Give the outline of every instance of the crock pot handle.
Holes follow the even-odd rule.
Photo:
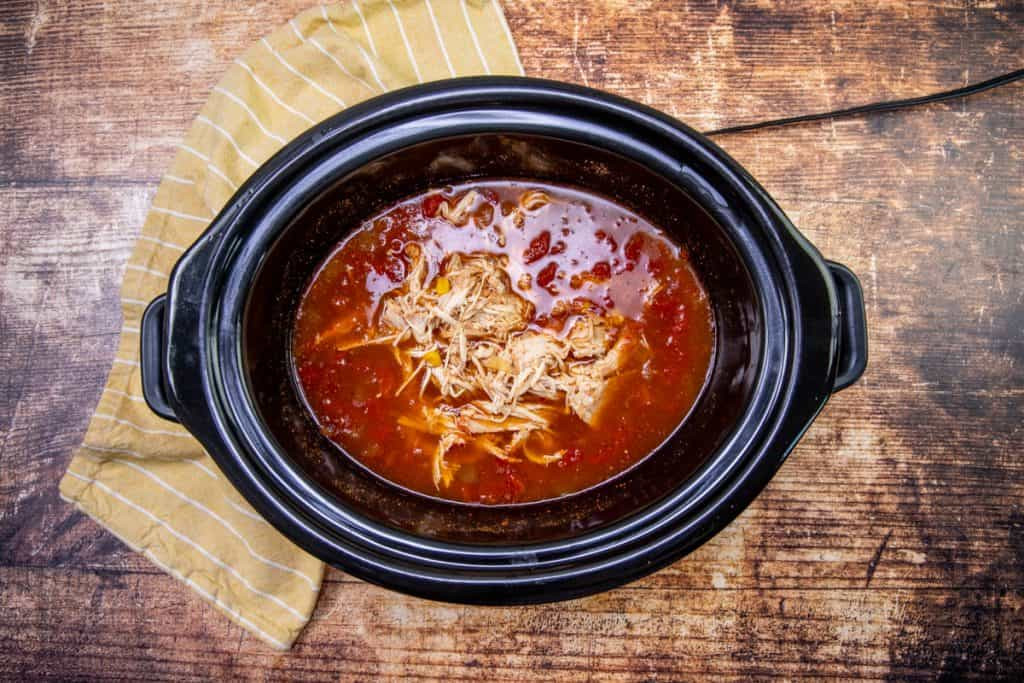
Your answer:
[[[164,419],[178,422],[178,418],[169,403],[167,397],[169,393],[167,381],[162,369],[162,361],[167,343],[165,332],[165,314],[167,297],[165,293],[157,297],[147,306],[142,317],[141,326],[140,359],[141,379],[144,399],[151,410]]]
[[[858,380],[866,368],[868,353],[867,327],[862,286],[853,272],[843,265],[829,261],[827,265],[832,275],[839,302],[840,324],[840,336],[838,350],[837,371],[833,386],[833,393],[846,388]]]

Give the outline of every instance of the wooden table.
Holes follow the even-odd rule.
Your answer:
[[[57,483],[84,431],[114,353],[119,326],[118,288],[126,258],[174,145],[229,62],[254,40],[308,5],[306,0],[243,3],[14,0],[0,8],[0,159],[0,675],[152,679],[178,677],[537,679],[762,677],[1024,676],[1024,105],[1020,84],[962,101],[910,111],[719,138],[720,143],[753,173],[826,256],[850,265],[863,279],[870,325],[871,363],[861,382],[833,399],[764,493],[737,521],[692,556],[627,587],[568,603],[509,609],[465,607],[406,598],[331,570],[315,617],[290,654],[273,652],[57,498]],[[837,0],[781,3],[590,1],[561,4],[506,0],[508,18],[528,73],[602,88],[648,103],[703,129],[949,88],[1023,66],[1024,7],[1009,0],[894,6]]]

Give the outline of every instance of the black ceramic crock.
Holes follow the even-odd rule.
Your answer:
[[[458,602],[504,604],[558,600],[597,592],[645,575],[689,553],[733,520],[763,488],[832,393],[853,383],[864,370],[868,351],[861,286],[848,268],[823,260],[752,177],[705,136],[650,108],[591,89],[532,79],[487,77],[435,82],[382,95],[326,120],[283,149],[254,174],[174,268],[167,293],[149,305],[142,324],[142,371],[146,401],[159,416],[179,421],[196,436],[240,493],[281,532],[311,553],[363,579],[415,595]],[[707,385],[690,414],[659,448],[631,468],[601,485],[563,498],[520,505],[482,506],[443,501],[399,488],[375,475],[321,435],[298,394],[289,358],[292,319],[300,296],[319,263],[336,243],[371,214],[412,193],[474,177],[515,177],[569,183],[614,197],[664,229],[687,248],[711,298],[716,320],[716,347]]]

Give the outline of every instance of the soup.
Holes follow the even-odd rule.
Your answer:
[[[468,503],[505,504],[549,499],[591,487],[626,469],[656,448],[679,424],[696,401],[708,375],[714,343],[714,322],[710,303],[685,251],[657,228],[611,199],[569,186],[504,179],[488,179],[426,192],[389,207],[352,232],[322,264],[302,298],[295,320],[292,347],[295,375],[302,395],[323,434],[379,476],[422,494]]]

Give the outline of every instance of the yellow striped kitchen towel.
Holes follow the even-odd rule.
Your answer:
[[[344,4],[311,8],[261,40],[233,63],[194,121],[161,183],[127,266],[121,296],[124,323],[114,364],[84,439],[60,485],[61,495],[136,550],[191,588],[233,620],[277,648],[289,648],[315,608],[324,565],[283,538],[237,494],[202,448],[182,427],[152,415],[141,397],[139,358],[139,321],[146,303],[166,290],[169,272],[180,255],[203,230],[248,176],[287,142],[317,122],[350,105],[390,89],[426,81],[474,74],[523,74],[516,49],[497,0],[352,0]]]

